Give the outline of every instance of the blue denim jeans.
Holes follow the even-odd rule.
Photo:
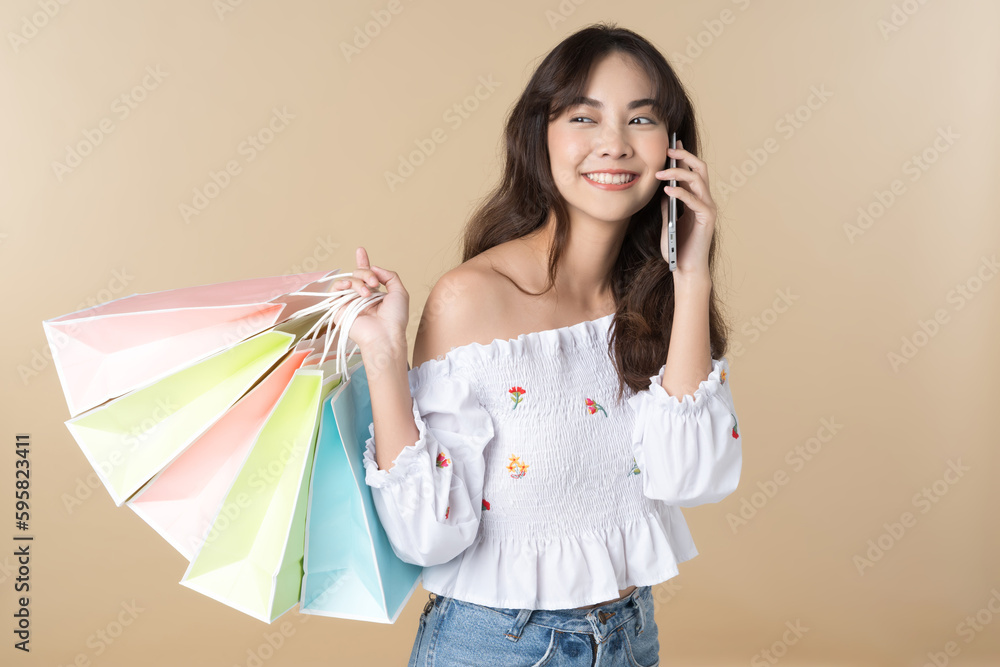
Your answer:
[[[535,610],[489,607],[431,593],[420,620],[408,667],[499,666],[537,666],[654,667],[659,665],[658,629],[654,617],[654,603],[650,586],[642,586],[621,600],[590,609]]]

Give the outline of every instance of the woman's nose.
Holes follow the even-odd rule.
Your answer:
[[[598,144],[598,153],[602,155],[607,154],[616,157],[624,157],[630,154],[631,148],[625,136],[620,130],[607,126],[601,132]]]

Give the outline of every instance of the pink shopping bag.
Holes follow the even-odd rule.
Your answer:
[[[289,293],[312,289],[325,290],[327,286],[313,283],[339,271],[333,270],[235,281],[133,295],[44,321],[43,326],[71,414],[75,417],[85,411],[170,374],[194,361],[206,358],[285,320],[316,302],[316,298]]]
[[[311,349],[293,350],[258,384],[246,394],[186,450],[145,485],[126,504],[185,557],[189,562],[200,548],[225,496],[239,472],[256,438],[297,369],[304,363]],[[240,512],[239,505],[227,509],[231,512]]]

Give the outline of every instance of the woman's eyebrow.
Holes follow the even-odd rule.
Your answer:
[[[573,99],[569,105],[573,107],[583,105],[590,106],[599,109],[603,109],[604,105],[601,101],[585,96],[580,96]],[[655,106],[655,100],[651,98],[641,98],[628,103],[625,109],[631,110],[646,106]]]

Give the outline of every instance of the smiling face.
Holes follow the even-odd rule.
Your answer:
[[[654,113],[652,81],[626,55],[612,52],[594,64],[588,80],[584,98],[568,108],[548,125],[548,147],[553,177],[573,216],[583,215],[610,222],[626,221],[644,206],[665,183],[654,176],[655,172],[662,170],[667,161],[669,138],[666,122]]]

